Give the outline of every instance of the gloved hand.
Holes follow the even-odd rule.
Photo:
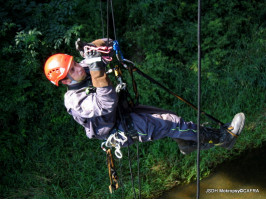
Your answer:
[[[77,50],[79,51],[81,56],[84,58],[85,58],[84,49],[85,46],[91,46],[95,47],[97,46],[92,43],[87,43],[80,40],[80,39],[79,37],[75,43],[76,50]],[[91,51],[88,53],[88,56],[93,56],[97,54],[98,52],[95,50]],[[100,56],[99,54],[98,56]]]
[[[90,51],[88,52],[84,52],[84,48],[85,46],[89,46],[96,47],[96,45],[92,43],[87,43],[80,40],[80,38],[79,37],[75,43],[76,49],[77,50],[78,50],[83,58],[86,58],[81,62],[85,62],[83,63],[89,66],[90,71],[99,71],[103,70],[105,66],[103,62],[102,63],[101,53],[95,50]]]
[[[95,40],[92,42],[91,43],[96,46],[98,47],[103,46],[107,46],[107,42],[105,42],[105,38],[103,39],[99,39]]]

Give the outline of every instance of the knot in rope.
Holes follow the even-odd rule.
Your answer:
[[[121,145],[119,144],[124,144],[128,139],[124,132],[121,132],[119,131],[109,136],[107,140],[101,144],[101,149],[102,147],[103,151],[107,151],[104,146],[105,146],[109,148],[110,148],[114,147],[115,149],[115,154],[118,159],[121,159],[123,155],[122,154],[121,149],[120,151]]]

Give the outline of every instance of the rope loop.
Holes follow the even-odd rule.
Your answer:
[[[124,132],[118,131],[116,133],[112,134],[108,137],[106,141],[101,144],[101,149],[102,147],[103,151],[107,151],[105,147],[110,148],[114,147],[115,149],[115,154],[118,159],[120,159],[124,156],[123,155],[120,149],[121,148],[121,144],[124,144],[128,139]]]

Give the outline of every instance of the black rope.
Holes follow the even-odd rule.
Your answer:
[[[140,167],[139,152],[139,141],[137,141],[137,158],[138,172],[138,179],[139,193],[139,199],[141,199],[141,187],[140,172]]]
[[[107,28],[106,26],[107,30],[107,41],[108,39],[107,44],[109,44],[109,0],[107,0]]]
[[[128,154],[129,166],[131,178],[132,186],[133,188],[134,198],[136,198],[136,195],[134,182],[134,178],[132,170],[131,158],[130,153],[129,144],[128,147]],[[141,198],[141,191],[140,174],[140,170],[139,153],[139,144],[137,141],[137,154],[138,172],[138,176],[139,194],[139,198]],[[114,39],[117,40],[116,31],[114,15],[114,11],[112,1],[113,0],[109,0],[110,2],[111,11],[113,23]],[[128,132],[127,127],[125,123],[125,122],[121,124],[125,127],[124,128],[125,132]],[[133,83],[134,91],[138,90],[134,87],[136,87],[136,83],[132,79]],[[119,111],[120,115],[121,120],[122,119],[122,123],[124,121],[122,118],[123,117],[121,113],[121,111]],[[108,10],[107,15],[109,15],[109,11]],[[107,37],[108,39],[108,44],[109,42],[109,37]],[[108,24],[109,22],[109,16],[108,19]],[[108,0],[107,3],[108,5]],[[108,6],[107,7],[109,10]]]
[[[131,179],[133,192],[134,193],[134,197],[136,200],[136,193],[135,189],[134,180],[132,169],[131,159],[129,145],[128,145],[127,149],[128,147],[128,154],[129,166]]]
[[[134,63],[130,61],[125,59],[126,61],[131,63],[134,66],[133,71],[133,72],[137,72],[140,75],[147,79],[151,82],[157,85],[169,93],[185,103],[193,108],[193,109],[198,110],[198,108],[193,104],[180,96],[176,94],[166,87],[157,81],[140,70],[136,67]],[[200,111],[201,114],[203,114],[216,123],[220,125],[224,125],[224,123],[212,116],[203,111]]]
[[[129,163],[129,167],[131,179],[132,186],[134,195],[135,200],[136,199],[136,195],[135,188],[134,179],[132,169],[131,159],[130,152],[129,143],[127,140],[128,157]],[[124,118],[122,114],[121,109],[122,105],[119,104],[118,107],[118,113],[121,120],[121,123],[123,128],[126,133],[128,132],[127,126]],[[119,98],[121,98],[120,96]]]
[[[196,196],[198,200],[200,197],[200,119],[201,111],[200,113],[201,99],[201,0],[198,0],[198,30],[197,34],[198,42],[198,105],[197,124],[197,164],[197,194]]]
[[[121,195],[123,200],[124,196],[124,188],[123,177],[122,166],[121,159],[117,159],[119,160],[120,175],[119,177],[121,177],[119,179],[122,191],[122,195]]]
[[[103,37],[101,38],[104,38],[104,27],[103,18],[102,5],[101,0],[100,1],[100,7],[101,17],[102,29],[102,33]]]
[[[113,22],[114,38],[116,40],[117,40],[116,35],[116,30],[115,25],[114,14],[113,9],[112,0],[110,0],[111,5],[111,9]]]

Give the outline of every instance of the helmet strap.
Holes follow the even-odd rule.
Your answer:
[[[70,90],[76,90],[82,88],[86,87],[85,88],[91,87],[89,88],[92,88],[93,87],[91,79],[91,76],[88,75],[85,79],[80,82],[76,84],[70,85],[68,84],[67,86],[69,91]]]
[[[72,81],[68,84],[66,85],[74,85],[80,82],[79,80],[79,82],[75,80],[68,74],[67,73],[67,78],[68,78]]]

